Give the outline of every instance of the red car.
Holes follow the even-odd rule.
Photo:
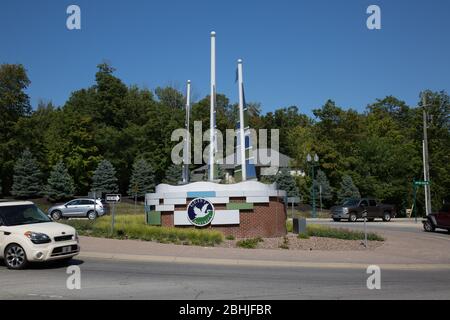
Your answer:
[[[427,220],[423,220],[423,226],[425,231],[429,232],[433,232],[436,228],[443,229],[447,229],[450,233],[450,203],[446,203],[448,204],[444,204],[443,208],[437,212],[435,213],[430,214],[426,219]]]

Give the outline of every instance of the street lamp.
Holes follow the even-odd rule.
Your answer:
[[[314,170],[315,166],[318,166],[319,158],[317,154],[313,155],[315,156],[313,158],[308,152],[306,159],[308,163],[309,163],[311,167],[312,185],[312,207],[313,205],[312,216],[314,218],[316,218],[316,212],[315,185],[315,179]]]

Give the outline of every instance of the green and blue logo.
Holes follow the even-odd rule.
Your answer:
[[[201,227],[205,226],[211,223],[214,217],[215,212],[214,207],[211,202],[205,199],[201,198],[196,198],[190,202],[187,208],[188,218],[191,223],[196,226]]]

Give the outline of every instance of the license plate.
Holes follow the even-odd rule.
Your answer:
[[[62,247],[62,252],[63,254],[68,253],[69,253],[73,250],[71,250],[71,246],[64,246],[66,247]]]

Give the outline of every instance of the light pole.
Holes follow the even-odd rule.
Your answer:
[[[312,212],[312,217],[315,218],[316,218],[316,208],[315,189],[315,182],[314,167],[318,165],[319,159],[318,155],[316,153],[313,158],[308,152],[307,158],[307,162],[309,163],[311,167],[312,185],[312,207],[313,205]]]

